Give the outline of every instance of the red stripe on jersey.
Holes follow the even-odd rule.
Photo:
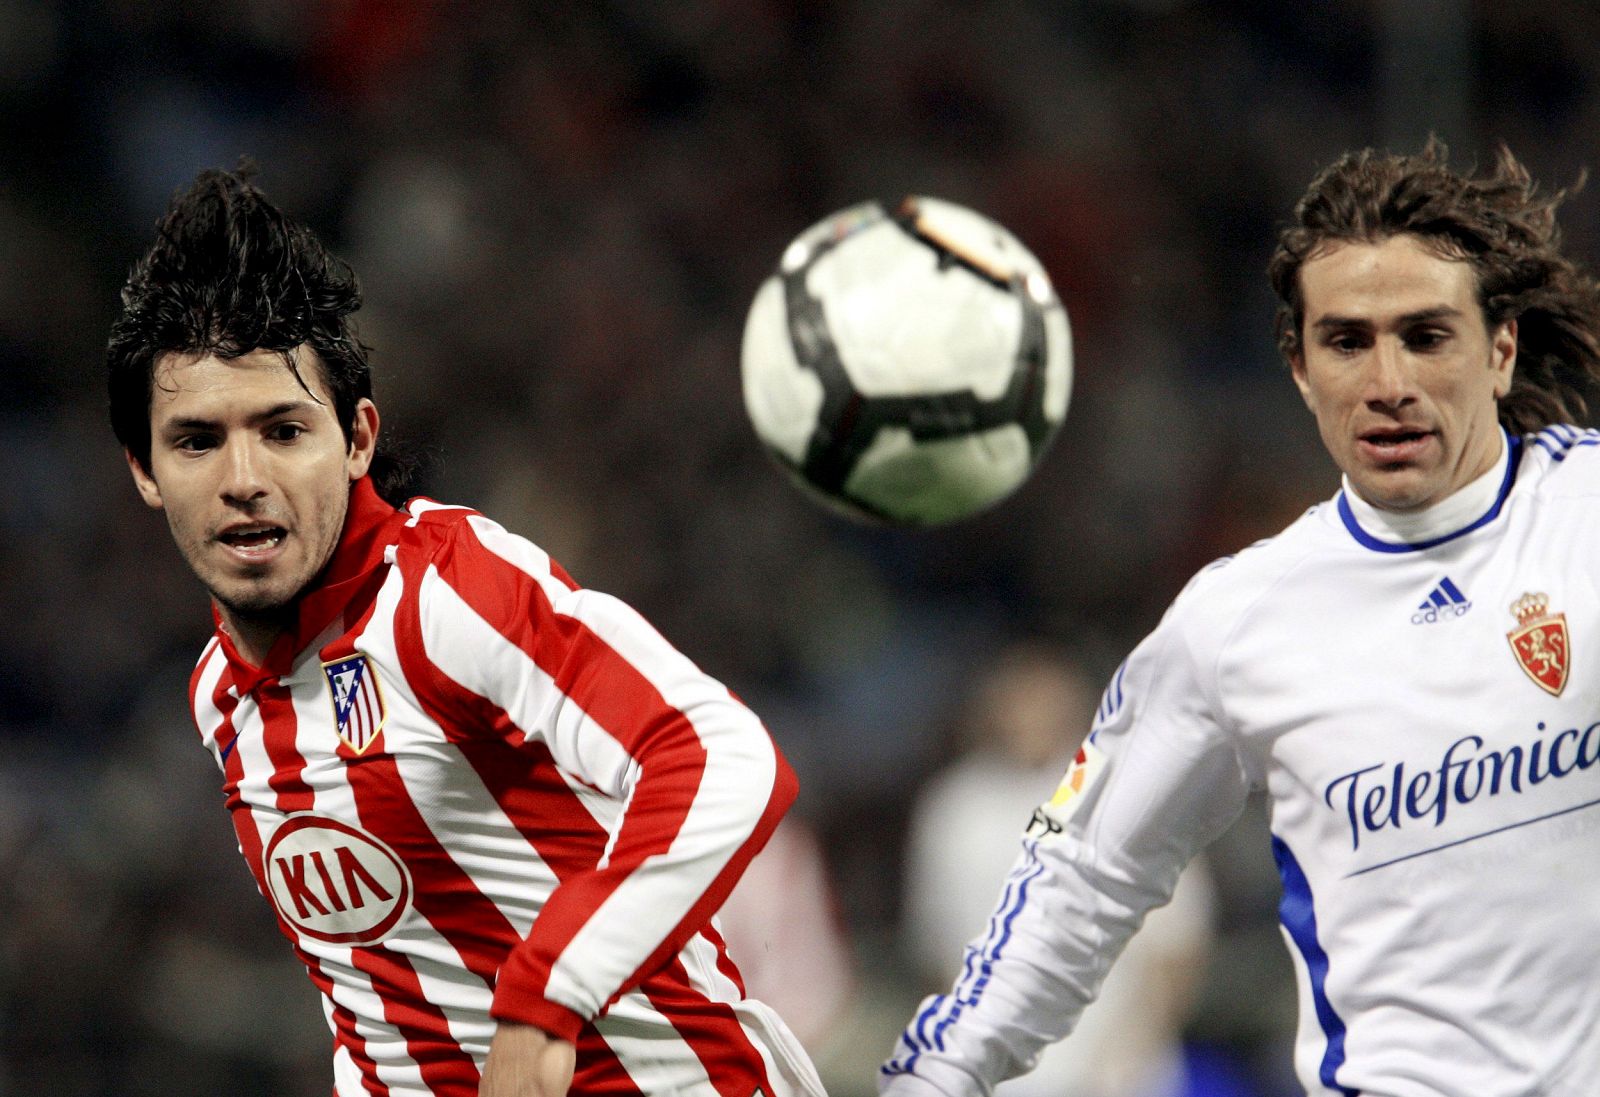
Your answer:
[[[398,1030],[406,1041],[408,1054],[418,1065],[424,1082],[436,1097],[476,1097],[481,1076],[474,1061],[453,1038],[443,1011],[427,1000],[413,966],[405,956],[379,948],[359,948],[352,951],[352,964],[369,977],[373,989],[382,999],[385,1019]]]
[[[725,940],[713,923],[708,923],[701,933],[716,949],[716,965],[720,973],[735,985],[741,998],[745,997],[747,993],[741,973],[729,954]]]
[[[415,585],[409,583],[395,614],[395,642],[405,676],[412,685],[418,703],[462,753],[499,807],[561,881],[593,868],[604,851],[609,835],[585,808],[563,777],[544,742],[525,740],[503,708],[455,683],[428,659],[421,640],[420,611]],[[463,728],[481,732],[479,737],[470,736]]]
[[[332,1007],[335,1044],[346,1048],[360,1071],[366,1088],[377,1097],[388,1097],[388,1088],[377,1080],[375,1062],[367,1055],[365,1040],[356,1029],[356,1017],[347,1009],[336,1004]],[[249,808],[242,806],[233,810],[232,815],[241,851],[264,896],[270,894],[263,861],[264,846]],[[334,1003],[332,981],[322,968],[318,959],[300,947],[297,933],[279,917],[280,929],[289,940],[315,986],[328,1002]],[[230,762],[237,763],[236,750]]]
[[[225,667],[212,692],[211,703],[219,715],[218,725],[212,735],[222,761],[223,789],[226,806],[231,813],[241,809],[243,804],[239,796],[239,783],[243,777],[243,764],[237,751],[238,730],[232,721],[240,699],[231,691],[231,672]],[[191,686],[191,694],[197,688],[200,670],[204,667],[203,661]]]
[[[644,860],[669,850],[692,804],[704,773],[706,753],[688,717],[666,702],[652,683],[581,621],[556,612],[537,581],[483,547],[464,525],[460,536],[434,559],[441,578],[480,616],[544,670],[557,686],[641,764],[641,773],[607,866],[569,879],[552,893],[537,919],[537,933],[511,954],[502,970],[497,1005],[513,1002],[518,1014],[536,1008],[554,962],[592,915]],[[752,852],[741,857],[722,894],[702,896],[699,916],[684,919],[616,991],[620,994],[678,950],[721,903]]]
[[[547,557],[550,572],[557,580],[570,589],[577,590],[579,585],[562,566],[554,560]]]
[[[205,734],[205,729],[198,726],[196,715],[198,708],[197,702],[200,682],[220,644],[220,640],[214,635],[207,644],[190,675],[187,691],[191,718],[196,720],[196,726],[203,739]],[[227,668],[224,664],[218,685],[213,689],[213,699],[219,690],[225,689],[221,682],[228,678]]]
[[[525,739],[503,708],[454,682],[428,659],[421,640],[419,606],[414,587],[409,584],[395,615],[395,640],[402,667],[420,706],[462,753],[498,806],[561,881],[592,868],[603,854],[609,836],[572,792],[544,743]],[[463,729],[480,732],[476,738]]]
[[[561,882],[593,868],[603,853],[609,837],[568,786],[543,743],[531,740],[519,748],[503,740],[465,740],[457,745],[499,806]]]
[[[332,1009],[335,1044],[346,1048],[360,1073],[364,1088],[375,1097],[388,1097],[390,1089],[377,1075],[376,1064],[366,1052],[366,1042],[357,1029],[357,1020],[354,1014],[344,1006],[334,1005]],[[332,1003],[333,983],[315,960],[300,950],[297,945],[295,950],[306,963],[311,979],[325,999]]]
[[[419,591],[421,575],[403,565],[404,589],[395,611],[393,636],[402,671],[420,706],[482,775],[491,758],[496,762],[514,761],[507,771],[485,780],[486,787],[540,856],[550,861],[553,872],[576,871],[593,865],[604,848],[606,837],[562,780],[541,743],[538,754],[524,746],[525,753],[496,738],[469,740],[462,728],[503,737],[511,736],[516,728],[501,708],[461,687],[442,673],[428,658],[421,637]],[[491,988],[497,985],[505,955],[523,940],[494,907],[505,933],[495,935],[495,949],[479,972]],[[538,1023],[555,1034],[571,1040],[584,1018],[553,1003],[539,1013]],[[526,784],[518,792],[515,806],[499,799],[495,789],[519,779]],[[556,849],[563,836],[584,836],[586,848],[567,854]],[[531,798],[545,798],[559,786],[561,800],[532,806]],[[501,747],[511,754],[493,759]],[[427,888],[418,880],[419,900]],[[540,765],[540,753],[548,764]]]
[[[277,795],[277,809],[286,814],[311,810],[314,802],[312,791],[302,778],[306,763],[295,743],[298,726],[298,718],[293,706],[291,693],[288,687],[275,681],[260,685],[255,694],[260,707],[260,716],[264,731],[264,746],[274,771],[267,784]]]
[[[711,1000],[694,989],[681,960],[675,959],[663,971],[646,979],[641,988],[655,1007],[671,1019],[676,1031],[694,1051],[721,1097],[750,1097],[757,1088],[766,1094],[772,1091],[763,1060],[729,1005]]]
[[[383,838],[406,864],[414,883],[413,906],[458,953],[466,967],[492,988],[500,959],[520,936],[494,903],[482,894],[442,847],[414,803],[391,755],[373,755],[361,764],[347,767],[346,774],[362,826]],[[406,1038],[408,1055],[430,1076],[435,1070],[446,1085],[470,1085],[466,1090],[438,1089],[438,1094],[476,1094],[477,1068],[451,1036],[442,1013],[425,998],[407,959],[377,946],[356,955],[362,971],[382,976],[373,986],[384,1002],[385,1016]]]
[[[467,968],[492,987],[503,955],[521,937],[491,899],[485,897],[439,842],[416,807],[391,755],[374,755],[359,765],[349,766],[347,774],[362,826],[383,839],[405,863],[414,881],[413,905],[459,954]]]
[[[776,755],[773,788],[762,814],[745,843],[736,851],[713,882],[691,908],[675,931],[640,969],[647,970],[675,955],[696,927],[708,926],[715,912],[720,909],[750,862],[770,837],[784,814],[798,794],[798,778],[780,755]]]
[[[643,1092],[633,1080],[619,1059],[592,1023],[585,1023],[576,1039],[576,1066],[569,1094],[600,1097],[643,1097]]]

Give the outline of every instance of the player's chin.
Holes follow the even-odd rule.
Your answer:
[[[1360,477],[1351,477],[1364,500],[1381,509],[1403,513],[1422,509],[1434,502],[1434,488],[1430,481],[1411,465],[1392,465],[1372,470]]]
[[[212,596],[223,608],[240,617],[270,617],[279,615],[291,607],[299,595],[299,586],[291,581],[286,581],[280,576],[265,576],[251,579],[235,579],[208,584]]]

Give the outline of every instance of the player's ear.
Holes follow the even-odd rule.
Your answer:
[[[1496,374],[1494,391],[1497,399],[1505,397],[1510,390],[1516,363],[1518,322],[1513,318],[1496,328],[1491,337],[1491,351],[1490,368]]]
[[[164,507],[159,486],[140,461],[125,447],[124,455],[138,491],[144,502],[152,508],[159,509]]]
[[[347,457],[347,474],[350,481],[358,480],[367,473],[374,457],[380,421],[376,406],[371,399],[363,397],[358,402],[354,411],[354,420]]]
[[[1315,414],[1316,410],[1309,382],[1303,353],[1297,350],[1288,356],[1291,375],[1307,407]]]

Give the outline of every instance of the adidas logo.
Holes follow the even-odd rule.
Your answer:
[[[1418,607],[1411,619],[1413,625],[1430,624],[1460,617],[1470,610],[1473,604],[1448,577],[1443,577]]]

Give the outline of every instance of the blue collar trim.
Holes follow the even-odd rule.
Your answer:
[[[1523,444],[1522,437],[1507,434],[1508,452],[1507,468],[1493,504],[1481,517],[1463,528],[1430,540],[1413,543],[1383,541],[1371,535],[1360,526],[1348,502],[1345,492],[1341,490],[1337,499],[1337,511],[1347,529],[1355,540],[1364,547],[1374,551],[1389,553],[1400,553],[1424,551],[1456,539],[1485,525],[1497,518],[1514,484]]]

